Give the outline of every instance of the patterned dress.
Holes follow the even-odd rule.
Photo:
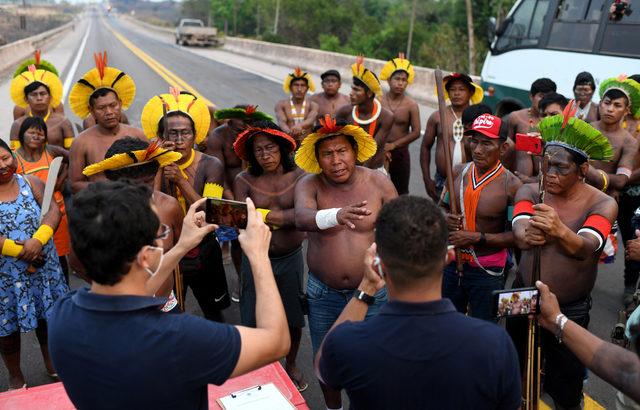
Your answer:
[[[0,255],[0,337],[11,335],[17,331],[26,332],[33,330],[37,327],[37,320],[47,318],[47,314],[57,299],[68,291],[53,242],[51,239],[42,249],[46,256],[44,265],[33,273],[26,272],[30,264],[12,257]],[[30,187],[22,175],[15,176],[19,186],[19,192],[16,200],[7,202],[0,202],[0,235],[16,241],[30,239],[39,226],[39,221],[41,209]]]

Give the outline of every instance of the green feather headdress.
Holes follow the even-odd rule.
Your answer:
[[[59,77],[59,73],[53,64],[47,61],[40,58],[40,50],[36,50],[34,54],[34,58],[29,59],[21,63],[16,69],[13,75],[13,79],[14,78],[23,73],[27,71],[30,65],[35,65],[36,69],[41,69],[52,73]]]
[[[583,156],[591,160],[596,160],[609,161],[613,156],[613,150],[608,138],[599,131],[586,122],[574,117],[575,112],[574,101],[571,100],[562,114],[544,118],[538,123],[538,128],[545,143],[545,149],[549,146],[560,146]]]
[[[623,74],[617,77],[607,79],[602,82],[599,89],[599,94],[601,99],[608,90],[615,89],[619,90],[625,94],[629,100],[631,113],[634,118],[640,118],[640,83],[628,78]]]
[[[250,105],[245,108],[231,108],[216,110],[213,117],[217,120],[235,119],[239,119],[245,121],[269,121],[273,122],[274,120],[271,116],[255,109],[258,107]]]

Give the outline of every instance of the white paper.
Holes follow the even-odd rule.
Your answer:
[[[276,410],[290,410],[295,408],[282,394],[272,382],[267,384],[253,387],[239,391],[218,399],[219,404],[226,410],[233,410],[237,409],[248,410],[261,410],[265,409]]]

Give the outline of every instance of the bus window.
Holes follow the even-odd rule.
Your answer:
[[[587,14],[586,19],[588,21],[600,22],[602,14],[604,10],[604,0],[591,0]]]
[[[498,37],[493,51],[500,52],[515,48],[528,47],[532,47],[538,45],[549,0],[523,0],[518,7],[508,19],[503,23],[504,25],[499,31]]]
[[[640,25],[636,24],[627,24],[613,23],[609,22],[606,26],[601,47],[600,52],[604,54],[613,54],[638,58],[640,58],[640,43],[636,40],[640,29]],[[624,16],[628,18],[632,16]]]
[[[547,47],[572,51],[592,51],[594,46],[599,26],[599,21],[588,18],[598,14],[593,12],[598,10],[598,2],[602,7],[602,0],[598,1],[578,0],[562,0],[558,8],[551,30],[548,42]]]
[[[579,21],[583,20],[589,2],[584,0],[561,0],[557,10],[556,20],[565,21]]]

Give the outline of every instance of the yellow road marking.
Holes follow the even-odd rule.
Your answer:
[[[114,30],[110,25],[105,24],[111,33],[130,50],[170,85],[177,86],[181,89],[191,93],[200,99],[206,104],[215,108],[217,106],[197,91],[197,90],[143,51],[132,43],[122,35]]]
[[[604,406],[601,405],[591,397],[587,394],[585,392],[584,397],[584,410],[606,410]],[[551,410],[551,407],[541,400],[539,406],[539,410]]]

